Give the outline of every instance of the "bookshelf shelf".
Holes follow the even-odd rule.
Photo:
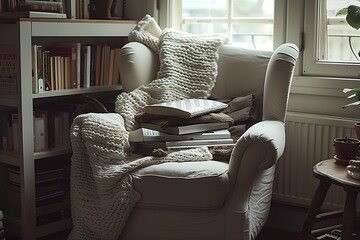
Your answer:
[[[23,19],[24,22],[30,21],[32,26],[32,35],[35,37],[115,37],[124,36],[132,30],[135,26],[136,22],[134,21],[118,20],[120,21],[92,20],[85,20],[73,19],[61,20],[57,19],[52,21],[42,21],[30,19]],[[94,29],[98,29],[95,32]]]
[[[72,151],[71,150],[70,146],[66,147],[61,147],[52,149],[45,151],[34,152],[34,159],[40,159],[52,157],[62,155],[71,154]]]
[[[82,94],[97,93],[111,91],[122,91],[122,86],[120,85],[114,85],[112,86],[96,86],[88,88],[69,89],[52,91],[46,91],[39,93],[35,94],[31,94],[33,99],[44,98],[56,97],[65,96],[78,94]]]
[[[6,33],[0,40],[0,54],[12,54],[15,71],[11,72],[12,76],[16,83],[16,93],[8,95],[0,94],[0,121],[6,116],[6,132],[11,129],[11,135],[4,135],[4,130],[0,130],[1,137],[0,160],[0,169],[3,175],[1,184],[7,187],[8,181],[7,176],[12,167],[17,171],[20,187],[16,188],[20,201],[16,207],[21,213],[21,217],[15,213],[12,217],[7,197],[0,198],[0,205],[4,207],[3,212],[9,211],[7,233],[25,240],[32,240],[71,228],[71,218],[62,219],[42,225],[36,223],[39,216],[36,210],[39,201],[36,195],[40,188],[37,175],[40,166],[50,169],[57,161],[70,163],[71,149],[66,139],[62,144],[51,145],[49,136],[49,146],[38,148],[39,141],[38,133],[39,115],[42,110],[53,114],[53,103],[65,108],[75,107],[71,105],[64,106],[64,100],[73,99],[82,95],[99,98],[110,104],[115,96],[122,91],[121,82],[111,75],[108,79],[116,79],[112,82],[108,81],[102,82],[98,85],[94,84],[89,87],[73,88],[67,87],[51,88],[60,90],[53,90],[36,93],[33,82],[34,66],[34,45],[53,46],[57,44],[70,43],[78,46],[93,45],[107,45],[113,49],[122,47],[127,41],[128,34],[135,27],[136,21],[118,20],[93,20],[71,19],[24,19],[0,20],[0,32]],[[48,131],[56,133],[56,129],[67,130],[71,124],[71,120],[63,120],[62,128],[48,127]],[[9,191],[8,187],[0,188],[0,196],[6,196]],[[5,79],[10,72],[0,72],[0,80]],[[69,109],[63,110],[67,115],[61,119],[67,119],[72,116]],[[7,150],[5,150],[3,143],[4,136],[7,138]],[[68,171],[68,164],[63,170],[64,180]],[[81,74],[74,86],[79,86],[79,79],[84,78]],[[14,145],[9,150],[9,141]],[[33,149],[46,149],[37,152]],[[50,125],[50,120],[43,118]],[[63,68],[66,76],[66,70],[71,68]],[[75,67],[80,67],[79,62]],[[11,91],[11,85],[7,90]],[[47,132],[42,136],[48,136]],[[19,149],[14,151],[15,147]],[[7,83],[3,80],[3,84]]]

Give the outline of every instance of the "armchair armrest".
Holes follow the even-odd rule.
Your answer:
[[[246,131],[242,137],[237,141],[230,160],[229,167],[229,177],[232,185],[231,190],[230,197],[227,202],[226,232],[229,233],[226,239],[238,239],[238,236],[232,234],[239,226],[250,225],[250,232],[246,227],[242,230],[244,239],[252,239],[258,234],[267,218],[269,212],[271,200],[273,180],[276,161],[282,156],[285,145],[285,127],[283,122],[279,120],[265,120],[254,125]],[[246,215],[248,220],[245,224],[240,220],[242,215]]]
[[[124,92],[129,92],[140,86],[145,85],[156,78],[159,67],[159,62],[158,55],[154,53],[151,49],[144,45],[138,42],[129,42],[121,49],[119,59],[119,68],[120,76]]]
[[[256,171],[264,170],[273,166],[282,155],[285,147],[285,127],[283,122],[278,120],[266,120],[256,124],[249,128],[237,142],[234,149],[230,160],[229,171],[230,178],[234,180],[238,177],[243,178],[241,179],[251,178],[256,175]]]

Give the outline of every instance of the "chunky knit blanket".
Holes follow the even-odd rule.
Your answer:
[[[71,130],[71,140],[73,152],[71,170],[71,199],[73,228],[68,239],[78,240],[85,239],[118,239],[134,206],[140,198],[140,194],[132,187],[130,172],[143,167],[170,161],[201,161],[211,159],[211,155],[207,148],[202,148],[173,152],[161,157],[149,156],[145,157],[132,153],[133,148],[128,140],[129,131],[137,127],[134,117],[145,105],[160,102],[184,98],[207,98],[214,84],[217,72],[216,62],[218,47],[227,40],[222,36],[194,35],[176,31],[169,29],[161,30],[153,18],[146,15],[129,35],[129,41],[139,41],[150,47],[159,54],[161,64],[157,79],[153,80],[149,85],[140,87],[129,93],[121,93],[116,100],[116,113],[100,114],[93,113],[83,114],[75,118]]]

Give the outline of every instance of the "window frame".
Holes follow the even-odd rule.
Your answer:
[[[305,0],[304,37],[304,44],[303,65],[302,74],[305,76],[314,76],[335,77],[339,77],[357,79],[358,74],[360,74],[359,63],[353,62],[338,62],[321,60],[317,60],[317,51],[319,48],[318,43],[318,39],[320,36],[316,33],[325,30],[320,28],[318,23],[321,19],[320,18],[320,8],[321,8],[319,0]]]

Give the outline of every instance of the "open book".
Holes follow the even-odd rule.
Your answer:
[[[188,118],[198,116],[212,112],[216,112],[225,109],[228,105],[225,103],[218,101],[206,99],[185,99],[181,100],[173,101],[162,103],[149,105],[144,108],[145,113],[153,114],[165,116],[181,117]]]

